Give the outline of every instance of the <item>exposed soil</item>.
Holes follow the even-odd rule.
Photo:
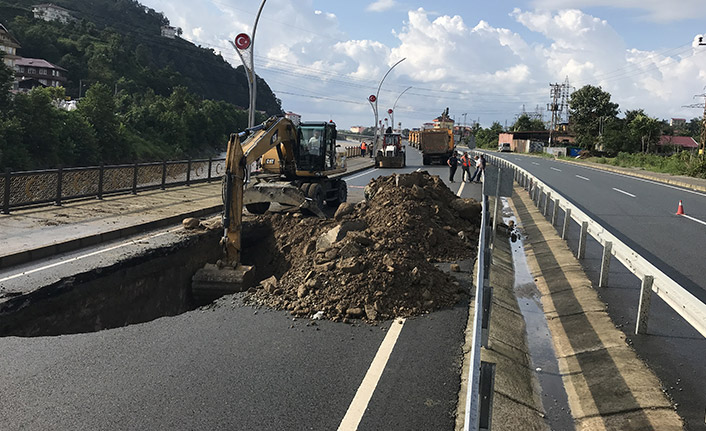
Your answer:
[[[360,318],[372,321],[416,315],[451,306],[467,294],[452,277],[438,268],[435,263],[475,258],[480,218],[480,204],[472,199],[460,199],[437,177],[423,171],[409,174],[380,177],[371,181],[365,189],[366,200],[355,205],[348,203],[341,205],[333,219],[322,220],[297,214],[268,214],[256,217],[246,229],[258,229],[271,232],[273,240],[264,241],[260,246],[248,250],[255,259],[263,266],[263,257],[273,276],[264,280],[245,297],[246,303],[291,311],[292,315],[339,320]]]

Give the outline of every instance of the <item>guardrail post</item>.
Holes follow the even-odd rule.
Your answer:
[[[187,164],[186,183],[187,186],[190,186],[190,181],[192,165],[192,160],[193,159],[189,158]]]
[[[99,166],[98,190],[97,195],[97,199],[102,200],[103,196],[104,178],[104,164],[102,161]]]
[[[10,168],[6,168],[5,174],[4,191],[3,205],[2,214],[10,214],[10,203],[11,181],[12,177]]]
[[[555,199],[553,202],[553,208],[551,218],[551,225],[554,226],[556,225],[556,221],[558,216],[559,203],[559,199]]]
[[[481,339],[481,346],[487,349],[489,348],[489,338],[490,320],[492,300],[492,294],[493,288],[484,280],[483,291],[484,289],[483,304],[482,326]]]
[[[487,431],[491,430],[493,403],[494,388],[495,370],[496,364],[487,362],[481,361],[480,378],[480,403],[479,426],[479,431]]]
[[[578,248],[577,259],[581,260],[585,257],[585,253],[587,237],[588,222],[582,222]]]
[[[561,240],[562,239],[566,240],[568,232],[569,225],[571,218],[571,210],[572,209],[568,208],[565,211],[565,215],[563,225],[561,236]]]
[[[545,202],[543,210],[543,216],[546,218],[548,210],[549,202],[550,202],[551,192],[547,192],[545,195]]]
[[[645,275],[642,281],[639,306],[635,332],[637,334],[646,334],[648,322],[650,305],[652,292],[652,288],[654,277],[650,275]]]
[[[164,160],[162,166],[162,174],[161,189],[165,191],[166,185],[167,165],[167,161],[165,160]]]
[[[57,206],[61,206],[62,202],[61,201],[62,192],[63,174],[63,168],[59,167],[57,171],[57,183],[56,196],[55,205]]]
[[[606,241],[603,252],[598,287],[604,287],[607,285],[610,265],[611,260],[612,242]]]
[[[135,195],[137,194],[138,171],[138,163],[134,163],[133,175],[132,194]]]
[[[209,183],[211,182],[212,168],[212,157],[209,157],[208,171],[207,182]]]

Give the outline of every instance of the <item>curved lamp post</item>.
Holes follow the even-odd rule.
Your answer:
[[[402,95],[410,89],[413,87],[411,86],[410,86],[400,93],[396,100],[395,101],[392,108],[388,111],[390,115],[391,119],[391,123],[394,131],[394,114],[396,106],[397,103]],[[401,129],[400,132],[401,134]]]
[[[234,42],[230,41],[231,44],[235,49],[238,54],[245,69],[249,87],[249,100],[248,123],[248,128],[253,128],[255,120],[255,108],[257,88],[256,77],[254,70],[254,41],[258,23],[260,16],[265,4],[266,0],[262,0],[255,19],[252,32],[252,36],[242,33],[237,35]],[[242,52],[249,52],[249,65],[244,58]]]
[[[403,58],[397,62],[392,66],[390,68],[383,77],[380,82],[377,91],[375,95],[371,95],[368,99],[371,104],[375,118],[375,140],[373,146],[373,151],[377,151],[378,135],[378,98],[381,87],[385,79],[392,70],[399,64],[407,58]]]

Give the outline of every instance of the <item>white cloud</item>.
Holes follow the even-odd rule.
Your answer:
[[[621,0],[618,2],[614,0],[534,0],[532,3],[535,8],[542,9],[557,10],[574,8],[579,9],[591,7],[609,7],[619,9],[635,9],[645,11],[642,18],[656,22],[666,22],[697,18],[706,18],[706,11],[703,0],[680,0],[677,2],[673,2],[661,0]]]
[[[439,15],[420,9],[409,11],[405,21],[392,24],[394,41],[385,43],[370,37],[368,30],[352,36],[345,34],[335,14],[324,9],[316,13],[311,0],[268,0],[258,28],[256,44],[256,70],[283,101],[283,109],[301,113],[306,120],[333,119],[342,127],[372,124],[372,114],[366,97],[375,92],[382,76],[398,60],[406,58],[386,79],[380,94],[380,106],[386,110],[406,87],[413,86],[398,102],[395,120],[412,127],[428,121],[447,107],[458,120],[464,112],[488,127],[491,121],[511,121],[523,107],[530,111],[549,102],[549,83],[562,82],[567,75],[575,87],[589,84],[602,86],[622,110],[644,108],[648,114],[661,118],[698,116],[699,112],[683,108],[706,84],[706,46],[699,46],[696,37],[692,45],[662,52],[632,49],[606,19],[590,15],[578,9],[544,10],[513,10],[510,15],[519,25],[511,30],[485,20],[469,21],[462,16]],[[192,35],[196,43],[213,47],[235,66],[241,64],[228,41],[241,31],[250,32],[255,15],[245,10],[256,10],[259,0],[245,0],[236,7],[214,2],[209,8],[184,0],[153,0],[151,7],[165,12],[175,26],[183,27],[185,35]],[[548,6],[553,0],[536,0]]]
[[[398,5],[395,0],[377,0],[366,7],[366,11],[377,12],[383,12],[391,9]]]

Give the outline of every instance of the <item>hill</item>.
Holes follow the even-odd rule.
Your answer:
[[[201,98],[225,101],[240,107],[248,107],[248,84],[242,65],[235,69],[212,49],[200,47],[180,38],[171,39],[160,36],[160,26],[169,24],[167,17],[133,0],[60,0],[53,3],[70,11],[76,20],[68,24],[33,19],[32,6],[39,2],[27,0],[0,0],[0,15],[2,22],[21,44],[19,55],[32,58],[42,58],[68,70],[67,96],[77,97],[82,83],[81,94],[85,94],[86,87],[98,81],[117,90],[140,92],[150,89],[157,95],[169,96],[175,87],[183,86]],[[282,113],[281,104],[264,80],[258,78],[258,92],[257,109],[271,115]]]

